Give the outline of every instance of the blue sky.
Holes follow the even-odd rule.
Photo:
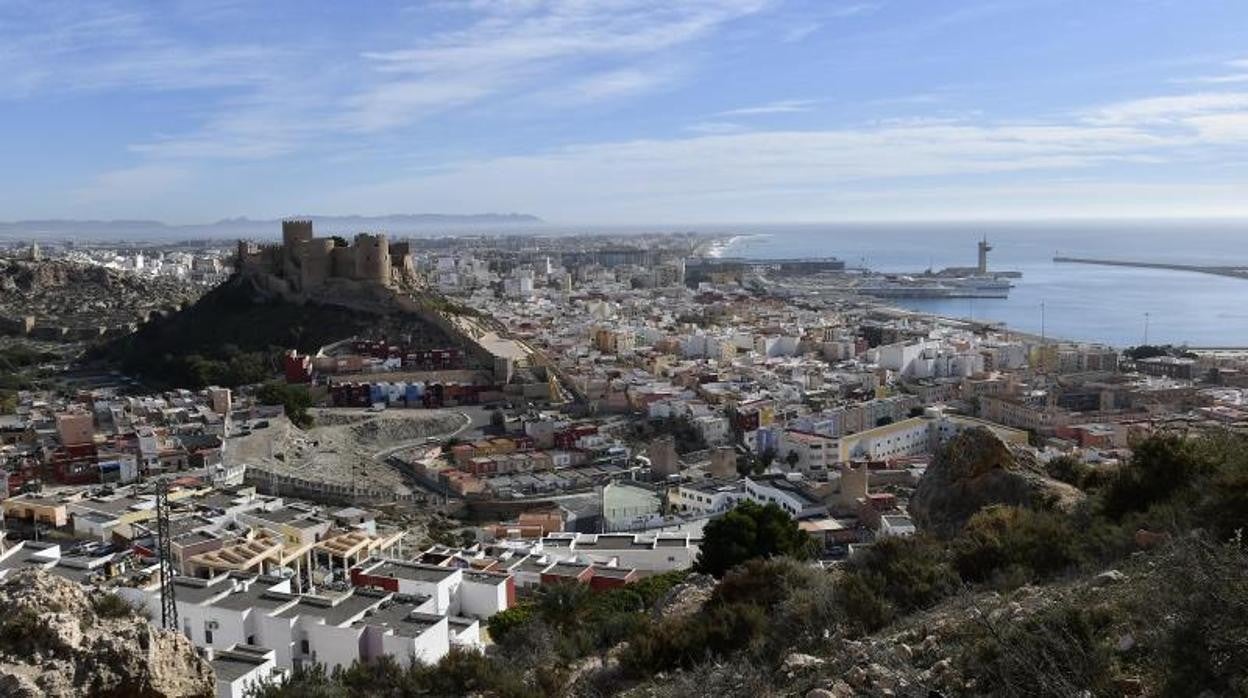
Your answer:
[[[0,218],[144,218],[193,223],[240,215],[527,212],[554,222],[608,224],[1248,216],[1248,2],[1241,0],[463,0],[321,2],[0,0]]]

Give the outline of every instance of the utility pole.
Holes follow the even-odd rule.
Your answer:
[[[1143,345],[1147,346],[1149,341],[1149,333],[1150,313],[1145,311],[1144,316],[1144,326]]]
[[[171,551],[168,491],[168,482],[164,479],[156,481],[157,552],[160,578],[161,620],[162,627],[173,632],[178,632],[178,616],[173,577],[173,561]]]

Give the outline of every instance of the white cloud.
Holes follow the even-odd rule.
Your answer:
[[[846,2],[837,5],[827,12],[827,16],[841,18],[852,17],[872,13],[882,8],[884,4],[883,2]]]
[[[822,28],[822,23],[811,21],[795,25],[785,30],[780,40],[785,43],[794,43],[802,41]]]
[[[267,63],[275,54],[269,47],[244,44],[198,42],[184,37],[176,39],[161,31],[152,17],[136,9],[105,3],[67,3],[52,1],[9,5],[0,24],[0,99],[24,98],[43,92],[96,91],[127,89],[158,91],[250,86],[265,81],[271,72]]]
[[[706,121],[689,125],[684,129],[693,133],[719,135],[737,133],[749,130],[743,125],[735,122],[719,121]]]
[[[806,112],[811,110],[818,102],[817,100],[781,100],[765,104],[728,110],[720,112],[715,116],[726,117],[737,117]]]
[[[480,13],[468,28],[437,34],[410,47],[364,53],[373,74],[371,82],[350,100],[352,106],[344,121],[364,132],[397,127],[425,116],[424,109],[397,109],[392,105],[396,96],[418,94],[418,107],[425,107],[424,95],[450,90],[462,99],[447,100],[448,107],[503,94],[516,94],[537,84],[543,92],[566,94],[580,90],[586,99],[640,93],[664,81],[647,76],[658,52],[670,51],[704,38],[727,22],[758,12],[769,4],[766,0],[706,0],[689,4],[664,0],[613,0],[609,2],[584,2],[580,0],[548,0],[496,4],[475,2],[470,7]],[[584,70],[590,62],[610,65],[607,69]]]
[[[1248,143],[1248,111],[1237,113],[1226,113],[1195,116],[1187,120],[1187,124],[1197,131],[1201,140],[1207,142],[1227,143],[1232,142],[1243,142]]]
[[[1142,124],[1179,123],[1188,118],[1207,114],[1248,109],[1248,92],[1202,92],[1189,94],[1148,98],[1117,103],[1093,110],[1087,115],[1091,122],[1101,124]]]
[[[598,72],[551,90],[545,90],[535,95],[531,102],[561,105],[566,104],[582,104],[626,98],[654,91],[674,83],[684,73],[669,67],[657,67],[646,69],[635,67],[626,67],[621,69]]]
[[[1248,82],[1248,59],[1240,59],[1227,62],[1223,65],[1230,72],[1223,72],[1217,75],[1200,76],[1186,81],[1191,83],[1220,85],[1227,84],[1235,84]]]
[[[540,154],[455,163],[442,172],[344,191],[339,206],[351,201],[383,211],[401,201],[411,204],[516,210],[555,211],[572,220],[704,220],[712,214],[735,220],[792,219],[826,214],[827,201],[842,201],[849,191],[866,186],[902,201],[913,187],[929,178],[1005,176],[1011,173],[1093,171],[1106,164],[1148,164],[1173,144],[1161,135],[1126,126],[1002,124],[994,127],[940,122],[919,122],[837,130],[727,133],[666,140],[642,140],[577,146]]]

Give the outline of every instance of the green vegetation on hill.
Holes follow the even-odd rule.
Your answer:
[[[0,414],[7,414],[15,411],[17,403],[17,391],[32,389],[38,385],[38,365],[61,360],[58,354],[20,345],[0,347]]]

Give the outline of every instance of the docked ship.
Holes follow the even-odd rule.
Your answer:
[[[927,271],[916,275],[895,274],[866,276],[854,289],[859,294],[882,298],[922,298],[945,299],[968,298],[1007,298],[1013,285],[1010,279],[1020,278],[1022,273],[1014,271],[989,272],[987,264],[988,253],[992,248],[985,237],[978,244],[978,267],[950,267],[937,272]]]

